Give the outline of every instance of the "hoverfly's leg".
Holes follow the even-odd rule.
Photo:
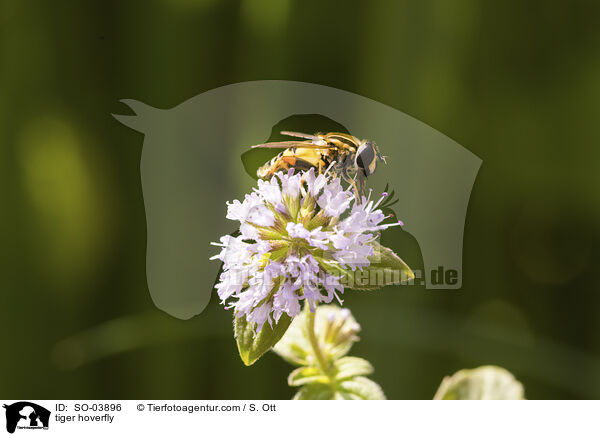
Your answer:
[[[318,163],[318,175],[320,175],[322,174],[324,170],[325,164],[323,160],[324,159],[320,159]]]
[[[356,182],[355,179],[351,179],[350,182],[352,184],[353,188],[357,203],[361,203],[361,194],[358,187]]]
[[[357,202],[361,202],[361,194],[357,185],[355,178],[350,175],[347,170],[345,170],[341,172],[342,179],[352,186]]]
[[[356,173],[354,178],[356,185],[357,190],[361,198],[366,195],[366,177],[362,170],[358,170]]]

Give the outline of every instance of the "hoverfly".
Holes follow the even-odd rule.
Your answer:
[[[353,186],[356,195],[359,199],[364,196],[366,187],[366,178],[375,172],[378,160],[386,162],[385,157],[380,153],[378,148],[374,142],[360,139],[351,135],[343,133],[317,133],[313,135],[295,132],[284,131],[280,134],[305,139],[267,143],[255,145],[251,148],[284,148],[286,149],[258,169],[257,174],[260,179],[269,180],[276,172],[293,168],[306,171],[314,167],[318,175],[322,173],[331,166],[330,171],[334,176],[338,176]]]

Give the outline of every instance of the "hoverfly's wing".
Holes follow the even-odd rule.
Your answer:
[[[302,138],[309,139],[314,141],[317,140],[321,140],[322,138],[317,135],[314,135],[297,132],[287,131],[281,131],[280,134],[287,136],[297,137]]]
[[[250,148],[269,148],[284,149],[294,147],[299,148],[303,148],[324,149],[334,147],[334,146],[326,143],[320,144],[315,144],[311,142],[307,141],[283,141],[279,142],[273,142],[261,144],[254,145]]]

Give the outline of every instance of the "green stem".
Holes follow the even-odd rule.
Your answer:
[[[311,312],[310,307],[307,307],[307,330],[310,343],[318,364],[321,370],[325,375],[329,375],[329,365],[327,361],[324,357],[320,347],[316,336],[315,329],[316,307],[315,312]]]

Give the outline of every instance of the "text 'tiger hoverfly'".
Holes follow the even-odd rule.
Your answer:
[[[385,163],[385,159],[374,142],[367,140],[361,140],[351,135],[342,133],[317,133],[313,135],[295,132],[283,131],[280,134],[304,139],[303,141],[297,140],[274,142],[255,145],[251,148],[286,148],[282,152],[258,169],[257,173],[258,177],[264,180],[269,180],[277,171],[283,171],[293,168],[306,171],[313,167],[318,175],[331,166],[330,173],[340,177],[354,187],[355,193],[359,199],[365,195],[366,178],[374,173],[379,159]]]

